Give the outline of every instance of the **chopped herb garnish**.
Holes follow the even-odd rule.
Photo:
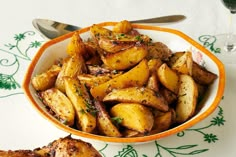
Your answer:
[[[111,120],[114,125],[118,126],[122,123],[123,119],[124,118],[116,117],[112,117]]]

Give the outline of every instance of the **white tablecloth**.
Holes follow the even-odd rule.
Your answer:
[[[106,21],[119,21],[124,19],[131,20],[154,17],[163,15],[176,14],[182,14],[186,15],[187,19],[179,23],[160,25],[163,26],[178,29],[191,37],[200,43],[203,44],[199,39],[200,36],[207,35],[221,34],[227,32],[229,20],[229,11],[221,4],[220,0],[149,0],[104,0],[100,1],[86,0],[33,0],[8,0],[0,3],[0,17],[1,21],[0,28],[0,150],[31,149],[42,146],[60,137],[68,135],[54,126],[39,115],[32,107],[24,95],[21,86],[25,71],[35,53],[40,46],[36,43],[44,44],[44,39],[36,32],[31,23],[34,18],[47,18],[77,25],[82,27]],[[104,157],[114,156],[119,157],[129,152],[133,156],[141,156],[145,157],[162,156],[223,156],[232,157],[236,156],[236,150],[234,144],[236,140],[236,124],[234,120],[235,113],[234,108],[236,88],[235,82],[236,78],[235,74],[236,64],[225,65],[226,71],[226,86],[224,98],[215,112],[206,119],[193,127],[179,134],[172,136],[146,144],[136,145],[112,145],[90,141],[96,149],[98,149]],[[28,59],[24,54],[27,54]]]

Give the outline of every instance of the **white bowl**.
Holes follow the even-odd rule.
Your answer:
[[[202,46],[192,39],[183,33],[177,30],[166,28],[133,24],[133,27],[141,33],[149,36],[155,41],[160,41],[167,45],[173,52],[191,50],[193,53],[193,57],[195,61],[204,63],[205,67],[210,71],[218,75],[218,78],[214,82],[209,88],[204,98],[201,102],[203,106],[200,111],[189,120],[182,124],[170,129],[160,133],[152,135],[140,137],[122,138],[114,138],[87,133],[69,127],[61,123],[50,114],[48,113],[40,99],[37,97],[37,93],[34,89],[31,84],[31,79],[36,75],[45,71],[59,58],[63,58],[67,56],[66,52],[66,48],[71,36],[74,34],[72,33],[68,34],[52,40],[44,44],[39,50],[32,61],[26,73],[24,82],[23,83],[23,87],[24,91],[30,102],[41,115],[48,120],[53,124],[59,128],[67,132],[77,136],[89,139],[106,142],[117,143],[134,143],[147,142],[155,140],[169,136],[175,134],[192,126],[204,119],[214,111],[220,102],[223,95],[225,83],[225,72],[223,64],[210,52]],[[90,36],[89,32],[89,27],[80,30],[79,32],[82,38],[86,39]],[[114,22],[107,22],[99,24],[99,25],[104,27],[111,28],[117,23]]]

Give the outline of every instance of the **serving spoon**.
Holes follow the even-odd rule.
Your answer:
[[[76,30],[81,29],[80,27],[60,22],[47,19],[34,19],[32,22],[33,25],[39,32],[44,38],[49,39],[49,40],[63,35]],[[170,15],[168,16],[164,16],[153,18],[138,20],[130,21],[128,22],[135,23],[172,23],[181,21],[185,19],[187,17],[183,15]]]

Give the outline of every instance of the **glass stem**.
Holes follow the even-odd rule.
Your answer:
[[[225,45],[225,49],[227,52],[231,52],[236,50],[236,42],[234,40],[234,24],[236,16],[236,14],[235,16],[236,12],[232,12],[231,10],[230,15],[229,30],[229,35],[228,33],[227,40]]]

